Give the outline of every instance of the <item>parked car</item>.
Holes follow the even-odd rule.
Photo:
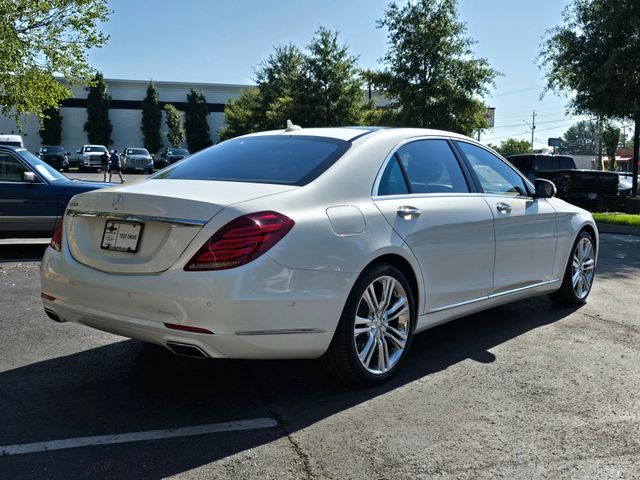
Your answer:
[[[24,148],[23,140],[21,135],[12,135],[0,134],[0,145],[12,146],[19,148]]]
[[[62,217],[70,199],[77,194],[104,187],[110,184],[71,180],[52,167],[24,149],[0,145],[0,237],[20,237],[29,236],[46,237],[52,235],[57,223]]]
[[[530,180],[538,178],[548,179],[556,185],[559,197],[575,205],[592,210],[614,210],[621,200],[618,188],[619,178],[616,172],[593,170],[577,170],[573,157],[562,155],[531,154],[509,155],[507,159]]]
[[[590,213],[554,197],[555,186],[544,178],[531,182],[489,148],[458,134],[425,129],[321,128],[302,129],[292,126],[283,131],[241,136],[201,151],[139,183],[78,195],[68,210],[42,260],[42,295],[45,312],[56,321],[70,321],[164,346],[178,354],[201,358],[288,359],[321,357],[326,367],[349,381],[374,384],[388,380],[403,364],[415,333],[471,313],[540,294],[550,294],[554,301],[571,304],[585,302],[594,279],[599,234]]]
[[[131,148],[129,147],[124,149],[122,160],[122,167],[124,172],[139,171],[149,173],[153,173],[154,163],[153,158],[145,148]]]
[[[80,172],[91,170],[99,171],[102,167],[102,157],[104,153],[109,153],[106,147],[101,145],[85,145],[76,151],[77,156],[78,168]]]
[[[156,159],[154,161],[154,167],[157,168],[165,168],[165,167],[190,156],[190,152],[186,149],[169,147],[162,150],[159,155],[156,155]]]
[[[59,171],[69,172],[69,158],[70,154],[66,152],[62,146],[42,146],[38,153],[38,157],[45,162],[54,168]]]

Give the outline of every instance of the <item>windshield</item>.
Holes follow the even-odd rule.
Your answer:
[[[185,149],[169,149],[167,153],[170,155],[189,155],[189,152]]]
[[[16,147],[22,147],[22,145],[20,142],[14,141],[0,141],[0,145],[4,145]]]
[[[26,149],[17,149],[16,152],[32,166],[42,177],[51,182],[68,179],[63,175],[59,172],[46,163],[42,161]]]
[[[137,148],[129,148],[125,150],[125,154],[128,155],[140,155],[149,156],[149,152],[145,149]]]
[[[64,151],[63,147],[59,146],[43,146],[40,150],[40,152],[45,154],[48,153],[52,153],[59,154],[64,152]]]
[[[106,147],[100,146],[86,146],[84,150],[85,153],[93,153],[98,152],[102,153],[107,152],[107,151]]]
[[[264,183],[302,186],[314,180],[333,164],[350,146],[349,142],[331,138],[308,136],[290,136],[278,135],[240,138],[226,141],[197,153],[151,177],[158,179],[188,179]]]

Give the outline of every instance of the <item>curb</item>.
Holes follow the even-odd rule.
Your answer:
[[[623,234],[640,235],[640,227],[636,226],[627,225],[623,225],[604,223],[596,222],[596,224],[600,233]]]

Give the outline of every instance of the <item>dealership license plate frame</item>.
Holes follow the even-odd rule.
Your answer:
[[[100,246],[103,250],[113,251],[127,253],[137,253],[144,226],[142,222],[127,221],[115,219],[107,219],[105,223],[103,234]],[[127,235],[133,235],[135,232],[135,236],[131,238],[121,238],[120,233],[121,227],[125,228]]]

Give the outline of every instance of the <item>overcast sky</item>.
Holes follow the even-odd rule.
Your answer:
[[[389,2],[381,0],[277,0],[184,0],[180,2],[161,0],[150,2],[111,0],[110,4],[114,12],[110,22],[103,27],[112,36],[104,48],[90,52],[90,62],[108,78],[143,79],[195,82],[250,84],[254,67],[271,52],[274,45],[291,42],[302,47],[308,44],[315,30],[321,26],[340,31],[341,40],[349,45],[351,53],[360,57],[360,65],[365,68],[377,68],[386,48],[386,32],[375,25]],[[496,127],[484,133],[482,140],[497,144],[509,136],[531,140],[531,132],[525,121],[530,123],[533,110],[538,112],[535,148],[546,146],[548,137],[560,136],[577,119],[565,115],[566,99],[547,93],[542,99],[544,76],[535,63],[545,30],[561,23],[561,14],[569,0],[459,0],[460,19],[467,24],[469,35],[478,42],[474,47],[477,55],[488,59],[492,66],[502,73],[486,103],[496,108]]]

